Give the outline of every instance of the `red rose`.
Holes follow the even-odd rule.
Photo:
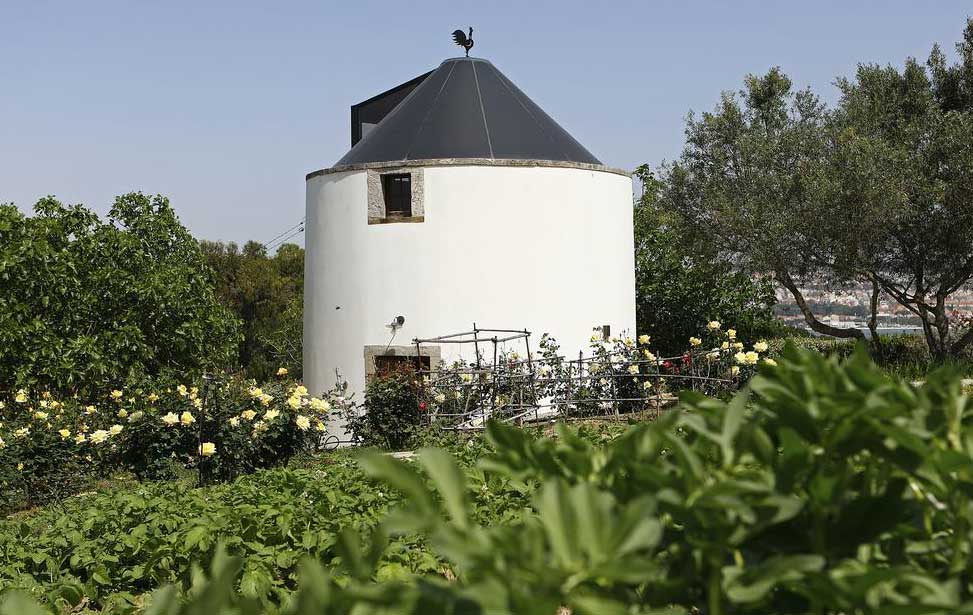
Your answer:
[[[424,401],[419,403],[419,408],[421,411],[425,411],[427,407],[426,403]]]
[[[664,369],[670,369],[672,368],[672,364],[671,362],[667,360],[668,361],[664,361],[662,365]]]

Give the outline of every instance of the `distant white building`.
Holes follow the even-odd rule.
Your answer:
[[[488,61],[476,58],[457,58],[444,61],[437,69],[352,107],[352,149],[332,167],[307,174],[304,369],[306,384],[314,394],[333,386],[337,373],[360,395],[368,376],[389,362],[413,360],[415,349],[410,340],[469,330],[474,322],[483,327],[529,329],[535,344],[544,331],[556,338],[567,356],[586,348],[594,327],[609,326],[612,333],[635,333],[632,183],[629,173],[604,166]],[[472,348],[445,345],[422,350],[433,361],[455,359]],[[398,315],[406,319],[392,341],[389,323]]]

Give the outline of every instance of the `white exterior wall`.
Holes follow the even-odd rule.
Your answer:
[[[407,318],[393,345],[408,345],[414,337],[425,338],[471,330],[474,321],[480,327],[531,330],[531,351],[537,350],[542,332],[552,334],[568,357],[587,349],[593,326],[609,324],[613,334],[635,333],[635,304],[631,178],[614,173],[576,168],[495,166],[430,166],[424,168],[424,223],[367,224],[366,170],[315,175],[307,181],[304,359],[305,382],[313,394],[332,387],[337,369],[360,401],[365,379],[364,346],[388,344],[390,332],[386,325],[398,314]],[[473,345],[442,345],[442,359],[452,361],[460,351],[465,359],[473,360]],[[522,352],[523,344],[510,348]]]

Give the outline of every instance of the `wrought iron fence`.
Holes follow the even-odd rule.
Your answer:
[[[544,337],[539,348],[531,349],[531,333],[526,330],[478,328],[475,324],[471,331],[430,338],[413,340],[417,356],[422,357],[425,345],[459,344],[473,346],[474,361],[435,365],[418,372],[418,392],[420,404],[429,422],[447,429],[479,429],[491,418],[517,423],[536,422],[571,417],[584,417],[638,415],[644,418],[653,418],[674,402],[678,391],[688,389],[714,394],[736,387],[737,379],[727,354],[718,349],[689,351],[678,356],[657,357],[645,346],[630,338],[592,341],[592,352],[571,358],[559,354],[555,343]],[[522,351],[511,349],[516,344]]]

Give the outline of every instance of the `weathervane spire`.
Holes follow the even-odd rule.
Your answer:
[[[469,51],[474,46],[473,35],[473,28],[469,26],[469,31],[468,35],[461,30],[455,30],[452,35],[453,37],[453,41],[458,45],[464,48],[466,53],[466,57],[469,57]]]

